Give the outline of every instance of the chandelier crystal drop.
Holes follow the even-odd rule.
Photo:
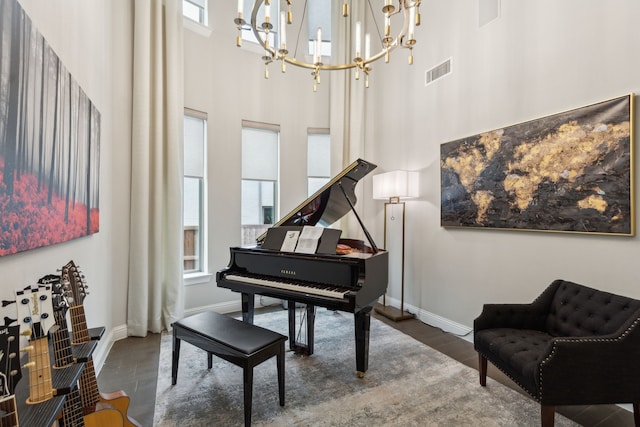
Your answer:
[[[340,18],[350,21],[342,23],[349,31],[349,40],[332,41],[333,46],[343,43],[350,44],[342,47],[348,52],[344,63],[328,64],[323,63],[322,47],[323,43],[323,28],[317,27],[314,40],[309,40],[309,51],[297,55],[300,35],[303,25],[308,25],[309,19],[305,16],[299,17],[296,46],[292,53],[287,44],[287,35],[295,32],[290,29],[294,21],[294,14],[292,10],[292,0],[253,0],[248,23],[244,18],[244,0],[238,0],[237,16],[234,20],[238,30],[236,46],[242,46],[242,31],[251,31],[257,41],[265,51],[261,59],[265,63],[264,78],[269,78],[269,64],[275,61],[281,61],[281,72],[286,72],[286,64],[311,69],[314,92],[320,83],[320,71],[329,71],[354,69],[354,76],[357,81],[364,74],[365,87],[369,88],[369,74],[372,70],[372,63],[384,58],[385,62],[390,62],[390,53],[398,47],[409,49],[408,63],[413,65],[413,48],[416,42],[415,35],[415,27],[421,25],[420,9],[421,0],[376,0],[384,4],[379,15],[375,15],[371,0],[343,0]],[[275,31],[271,15],[273,2],[274,10],[278,6],[277,1],[282,5],[278,21],[278,32]],[[365,15],[370,12],[370,17],[363,16],[352,22],[352,11],[355,6]],[[302,15],[309,14],[309,0],[305,0]],[[362,34],[365,22],[371,31],[367,30]],[[375,53],[371,53],[372,46],[376,49]],[[392,34],[392,21],[395,30]],[[380,26],[378,21],[385,24]]]

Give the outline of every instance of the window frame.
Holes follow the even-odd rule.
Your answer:
[[[202,176],[192,175],[187,175],[186,170],[183,174],[183,181],[188,178],[193,179],[198,179],[200,183],[199,194],[199,235],[197,247],[195,251],[199,262],[199,269],[189,270],[184,269],[183,276],[183,280],[185,285],[209,282],[212,275],[209,271],[208,260],[208,208],[207,195],[208,191],[207,178],[207,165],[208,115],[201,111],[185,108],[184,111],[184,119],[188,118],[201,120],[203,128],[202,153]],[[185,201],[183,193],[183,218],[184,214]],[[183,238],[187,227],[183,225]]]
[[[253,241],[249,242],[244,240],[245,226],[251,227],[252,226],[269,225],[260,222],[256,224],[244,224],[242,220],[244,195],[242,188],[245,182],[251,182],[264,183],[272,183],[273,187],[273,203],[272,220],[271,225],[276,223],[280,214],[280,141],[281,133],[280,126],[275,124],[271,124],[246,120],[242,120],[241,141],[242,148],[241,153],[242,162],[244,162],[244,130],[249,129],[274,133],[276,138],[275,157],[276,163],[275,168],[276,172],[275,176],[275,180],[269,179],[250,177],[246,177],[245,173],[241,169],[241,188],[240,209],[241,213],[240,230],[240,237],[241,245],[256,243]],[[263,212],[258,212],[258,216],[263,220]],[[257,233],[256,237],[263,234],[264,230]]]
[[[309,192],[310,186],[310,179],[325,179],[328,183],[331,179],[331,144],[330,129],[326,128],[308,128],[307,131],[307,190],[308,196],[313,195],[317,189],[313,191]],[[328,155],[329,163],[328,167],[329,173],[328,175],[311,175],[309,172],[309,153],[310,135],[326,135],[328,138],[328,146],[329,150]]]
[[[203,26],[208,27],[208,0],[182,0],[183,10],[183,16],[191,21]],[[198,9],[199,14],[199,18],[197,21],[190,16],[184,14],[186,4],[191,5]],[[203,6],[196,4],[202,2]]]

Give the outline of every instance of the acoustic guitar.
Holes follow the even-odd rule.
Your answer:
[[[142,427],[139,423],[127,415],[130,399],[128,395],[122,390],[109,393],[99,392],[93,360],[90,356],[85,365],[80,381],[80,388],[83,410],[85,414],[95,412],[96,408],[100,408],[100,404],[115,408],[122,416],[125,427]],[[61,270],[61,278],[65,296],[68,302],[73,337],[71,344],[81,344],[91,340],[86,323],[86,318],[83,303],[84,299],[88,293],[84,278],[72,259]]]

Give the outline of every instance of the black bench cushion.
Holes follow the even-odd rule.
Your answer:
[[[248,355],[253,353],[277,341],[285,340],[287,337],[276,332],[211,311],[206,311],[182,319],[174,323],[185,329],[187,329],[204,337],[210,340],[218,342],[226,346]]]
[[[640,301],[598,290],[567,281],[561,281],[552,299],[546,323],[546,332],[554,336],[570,336],[574,337],[607,335],[615,332],[628,320],[630,315],[640,307]]]
[[[474,336],[474,342],[476,350],[485,355],[493,364],[502,368],[507,375],[533,396],[536,396],[539,372],[538,367],[542,359],[548,352],[548,347],[553,338],[550,334],[541,331],[521,329],[497,328],[495,329],[487,329],[476,332]]]

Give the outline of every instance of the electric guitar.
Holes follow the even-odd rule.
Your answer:
[[[14,392],[15,387],[21,376],[21,371],[18,354],[19,348],[19,324],[12,326],[5,326],[0,328],[0,423],[0,427],[12,427],[18,425],[18,418],[16,402]]]
[[[80,381],[80,389],[83,411],[86,414],[95,412],[97,405],[105,404],[118,410],[122,416],[125,427],[141,427],[139,423],[127,415],[130,399],[123,390],[109,393],[103,393],[98,390],[93,358],[89,358],[85,364]],[[91,340],[87,327],[83,303],[84,299],[87,294],[87,288],[82,275],[73,261],[69,261],[66,265],[62,267],[61,276],[63,286],[68,303],[73,335],[72,345],[84,343]]]
[[[52,299],[54,312],[54,317],[57,328],[53,328],[50,334],[54,351],[54,369],[64,369],[76,362],[71,349],[70,338],[66,319],[66,315],[68,303],[64,297],[59,276],[49,275],[39,280],[39,283],[50,283],[53,287]],[[64,427],[119,427],[124,425],[123,418],[119,411],[112,408],[105,408],[86,415],[83,414],[82,402],[79,388],[76,384],[67,395],[64,406],[59,418],[59,426]]]
[[[23,367],[29,369],[29,396],[27,400],[27,404],[34,404],[43,402],[52,398],[55,393],[52,384],[48,339],[47,334],[54,322],[52,313],[51,290],[50,286],[34,287],[15,291],[18,314],[18,318],[21,322],[21,335],[28,337],[28,345],[22,348],[28,355],[28,362]]]

